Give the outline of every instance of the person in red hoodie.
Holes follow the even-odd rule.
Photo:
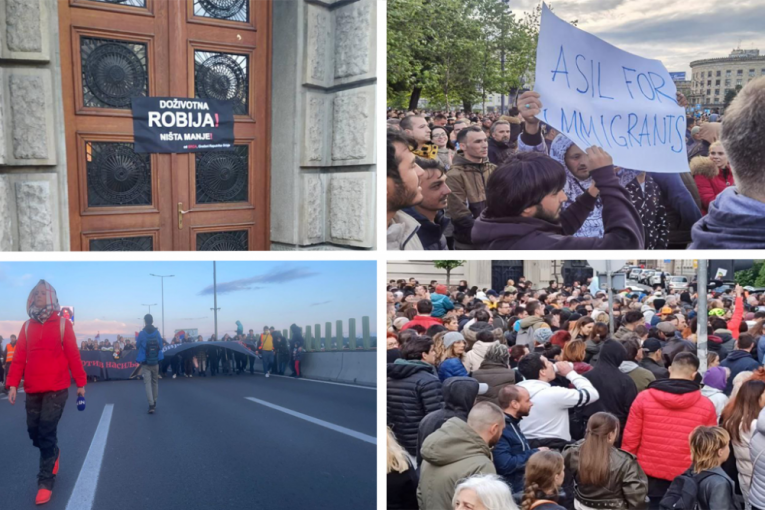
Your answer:
[[[717,426],[717,416],[713,404],[701,394],[700,387],[695,380],[699,365],[698,357],[688,351],[676,355],[669,369],[669,379],[661,379],[650,383],[645,391],[640,392],[631,406],[623,436],[622,449],[637,456],[638,463],[648,476],[648,495],[651,501],[651,508],[656,508],[673,480],[691,466],[689,436],[698,425]]]
[[[425,330],[434,325],[441,325],[444,323],[441,319],[431,316],[433,305],[429,299],[421,299],[416,304],[417,315],[402,327],[402,331],[410,328],[416,325],[422,326]]]
[[[65,405],[71,383],[70,372],[76,383],[78,396],[84,396],[87,377],[83,368],[72,323],[59,315],[60,308],[55,289],[45,280],[41,280],[30,292],[27,302],[27,309],[30,319],[22,327],[6,384],[9,388],[9,403],[15,404],[18,386],[23,376],[26,396],[27,427],[34,446],[40,450],[40,470],[38,474],[38,491],[35,504],[45,504],[50,500],[55,479],[58,472],[60,452],[57,443],[57,427]]]

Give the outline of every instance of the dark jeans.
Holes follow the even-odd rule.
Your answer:
[[[176,355],[172,357],[172,362],[171,360],[173,373],[176,376],[181,374],[182,362],[180,355]]]
[[[253,374],[254,374],[254,365],[256,358],[253,356],[248,356],[248,368],[250,373]]]
[[[285,354],[281,353],[277,353],[277,373],[280,375],[284,375],[286,370],[287,364],[289,360],[289,356]]]
[[[217,375],[219,367],[219,361],[217,357],[210,357],[209,360],[209,364],[211,376]]]
[[[648,496],[650,500],[649,506],[649,510],[658,510],[660,502],[671,484],[671,481],[648,476]]]
[[[262,350],[262,355],[263,373],[267,373],[272,371],[274,362],[274,351]]]
[[[55,392],[50,392],[26,394],[26,407],[28,432],[34,446],[40,450],[40,460],[38,477],[38,487],[53,490],[55,476],[52,472],[58,455],[57,436],[57,427],[68,397],[68,388]]]

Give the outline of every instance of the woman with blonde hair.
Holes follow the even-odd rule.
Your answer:
[[[648,489],[648,479],[635,457],[615,447],[614,444],[619,436],[620,421],[611,413],[599,412],[592,415],[588,421],[585,438],[564,450],[565,465],[572,474],[576,483],[575,498],[575,506],[576,510],[605,509],[619,510],[629,508],[644,508]]]
[[[418,510],[418,505],[416,493],[418,482],[418,476],[407,453],[397,441],[390,427],[387,428],[387,510]]]
[[[465,339],[461,333],[451,331],[439,332],[433,337],[439,378],[442,382],[451,377],[459,376],[466,377],[468,373],[463,362],[466,345]]]
[[[547,451],[540,451],[532,455],[526,463],[525,476],[525,487],[521,506],[521,510],[565,510],[565,508],[557,504],[559,489],[563,485],[565,473],[564,457],[557,451],[549,450]]]
[[[721,467],[730,455],[730,436],[724,428],[718,427],[699,426],[694,429],[689,438],[692,465],[690,472],[694,475],[698,487],[697,502],[699,510],[716,510],[720,509],[733,510],[741,509],[734,495],[735,486],[734,482]]]
[[[592,370],[593,366],[585,362],[584,362],[586,355],[586,343],[581,340],[574,340],[569,342],[564,346],[561,360],[573,363],[574,371],[580,375]]]
[[[500,476],[492,474],[475,475],[461,481],[457,484],[452,500],[453,510],[518,510],[512,496],[510,489]]]

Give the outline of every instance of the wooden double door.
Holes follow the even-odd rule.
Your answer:
[[[270,150],[271,2],[262,0],[59,0],[60,46],[67,157],[71,250],[97,251],[190,250],[265,250],[269,248],[269,172]],[[233,101],[235,145],[232,150],[177,154],[140,154],[133,151],[131,98],[144,96],[209,98]]]

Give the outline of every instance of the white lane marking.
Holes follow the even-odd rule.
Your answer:
[[[299,379],[288,376],[279,375],[271,374],[270,377],[277,377],[302,381],[309,382],[313,382],[326,384],[343,386],[355,388],[360,389],[371,390],[376,391],[377,387],[372,387],[366,386],[356,385],[345,383],[341,383],[326,381],[309,379],[301,378]],[[262,376],[264,374],[260,373],[258,374]]]
[[[84,462],[65,510],[92,510],[95,494],[98,482],[110,425],[112,417],[114,404],[106,404]]]
[[[376,437],[370,436],[347,428],[324,421],[298,412],[279,406],[270,403],[253,397],[244,397],[251,401],[271,408],[310,422],[318,425],[364,441],[372,444],[376,444]]]

